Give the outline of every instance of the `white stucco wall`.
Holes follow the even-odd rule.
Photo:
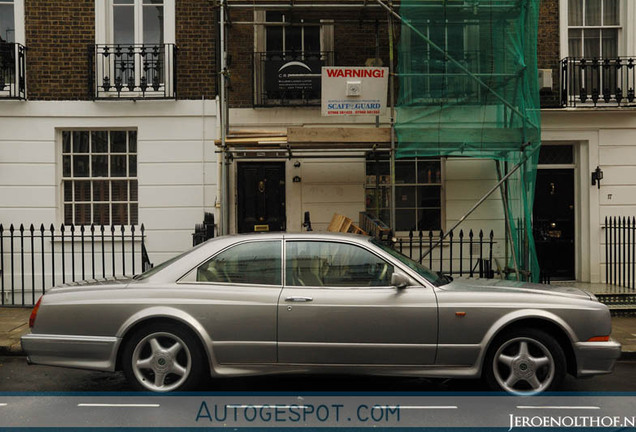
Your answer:
[[[631,108],[621,109],[580,109],[546,110],[542,112],[542,134],[544,142],[561,143],[572,143],[575,147],[576,167],[575,171],[576,221],[577,280],[596,282],[605,282],[605,233],[604,229],[605,217],[624,216],[636,216],[636,113]],[[597,166],[601,168],[604,175],[600,188],[591,185],[591,174]]]
[[[176,101],[151,101],[58,102],[38,101],[0,103],[0,221],[6,229],[11,224],[59,225],[63,222],[61,189],[61,146],[57,132],[68,129],[97,129],[128,128],[138,130],[139,223],[145,225],[147,238],[146,243],[151,261],[156,264],[190,247],[195,223],[202,223],[204,211],[213,211],[215,204],[219,200],[217,188],[217,160],[213,141],[217,138],[216,100]]]

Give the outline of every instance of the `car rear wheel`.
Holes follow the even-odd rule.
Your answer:
[[[197,386],[204,375],[205,357],[198,341],[191,331],[179,325],[167,323],[160,323],[140,328],[132,335],[124,347],[123,356],[123,369],[126,376],[131,385],[139,390],[162,392],[192,390]]]
[[[492,389],[520,395],[529,395],[555,389],[561,384],[566,372],[566,360],[563,351],[555,339],[543,331],[532,329],[525,329],[512,332],[508,332],[498,337],[491,347],[486,358],[484,374],[487,382]]]

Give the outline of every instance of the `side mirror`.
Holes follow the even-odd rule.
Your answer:
[[[410,278],[406,275],[400,272],[395,271],[391,276],[391,285],[397,287],[395,288],[401,289],[407,287],[410,283]]]

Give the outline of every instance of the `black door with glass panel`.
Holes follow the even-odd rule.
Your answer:
[[[237,164],[238,224],[238,233],[266,231],[284,231],[286,227],[285,198],[285,162],[246,162]]]
[[[534,228],[534,235],[541,273],[553,280],[575,280],[575,242],[574,235],[575,231],[574,210],[574,169],[538,169],[537,177],[533,224]]]

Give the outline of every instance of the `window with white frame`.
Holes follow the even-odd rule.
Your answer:
[[[64,223],[79,225],[138,225],[137,139],[137,132],[133,130],[69,130],[62,132],[62,183]]]
[[[319,104],[321,91],[320,87],[321,83],[320,77],[321,67],[333,64],[333,22],[323,20],[308,20],[280,11],[256,11],[255,20],[260,23],[258,27],[254,68],[255,72],[255,105]]]
[[[481,73],[482,64],[490,65],[492,61],[487,61],[490,50],[480,49],[480,28],[478,20],[450,21],[445,19],[435,18],[418,22],[417,25],[430,41],[425,40],[421,35],[406,28],[401,36],[400,63],[406,74],[401,84],[405,86],[402,91],[405,102],[416,105],[420,103],[426,105],[438,101],[458,100],[463,104],[467,97],[475,97],[480,90],[479,86],[447,59],[452,58],[475,73]],[[434,48],[429,41],[443,50],[443,53]]]
[[[568,27],[568,49],[570,57],[580,57],[588,59],[595,59],[617,58],[619,51],[619,40],[621,28],[620,15],[620,0],[568,0],[568,13],[567,17]]]
[[[390,158],[386,155],[368,155],[366,162],[366,211],[374,215],[397,231],[424,230],[442,230],[442,202],[443,166],[441,158],[405,158],[395,161],[395,223],[391,223],[391,189]]]
[[[24,24],[24,0],[0,0],[0,99],[26,99],[26,56]]]
[[[97,96],[127,96],[134,97],[141,96],[174,97],[175,89],[173,84],[176,51],[175,42],[175,0],[96,0],[96,89]]]
[[[163,44],[165,39],[165,32],[164,25],[165,19],[164,0],[112,0],[112,34],[111,32],[112,43],[124,45],[142,44],[151,45]]]
[[[4,42],[11,43],[16,42],[16,34],[15,5],[13,0],[0,0],[0,43]]]

